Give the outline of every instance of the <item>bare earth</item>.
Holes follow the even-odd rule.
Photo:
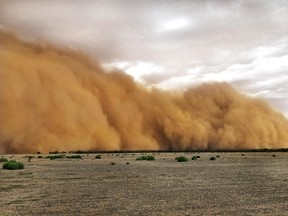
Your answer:
[[[26,166],[24,170],[0,170],[0,215],[110,215],[199,215],[288,215],[288,152],[277,153],[263,152],[254,153],[228,153],[154,153],[156,161],[135,161],[142,154],[102,154],[102,159],[95,160],[95,154],[82,154],[83,159],[60,159],[50,160],[46,158],[40,159],[37,154],[29,163],[25,155],[15,155],[13,159],[23,162]],[[185,163],[176,162],[174,158],[183,154],[190,159]],[[195,161],[190,160],[193,155],[200,155],[201,158]],[[210,156],[220,155],[214,162],[209,160]],[[273,153],[277,157],[272,157]],[[115,165],[110,164],[115,161]]]

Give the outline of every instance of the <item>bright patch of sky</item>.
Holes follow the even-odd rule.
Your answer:
[[[185,29],[189,26],[189,21],[187,19],[183,18],[179,18],[172,20],[163,23],[162,22],[160,27],[159,25],[159,29],[163,31],[179,31]]]

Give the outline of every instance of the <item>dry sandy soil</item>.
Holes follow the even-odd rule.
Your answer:
[[[95,154],[82,154],[83,159],[62,159],[50,160],[46,158],[40,159],[37,154],[29,163],[25,155],[15,155],[13,159],[23,162],[26,166],[24,170],[0,170],[0,215],[114,215],[232,215],[288,215],[288,153],[252,152],[244,153],[236,153],[187,153],[154,153],[156,161],[138,161],[134,160],[141,154],[102,154],[102,159],[95,160]],[[180,155],[184,155],[190,159],[187,163],[176,162],[174,158]],[[192,155],[201,155],[199,159],[195,161],[190,160]],[[210,161],[209,157],[220,155],[216,161]],[[273,153],[277,157],[272,157]],[[115,165],[110,164],[115,161]]]

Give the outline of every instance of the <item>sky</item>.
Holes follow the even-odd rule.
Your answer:
[[[223,81],[227,82],[243,93],[266,99],[276,109],[288,116],[288,42],[288,1],[284,0],[188,0],[93,0],[48,0],[0,0],[0,29],[11,31],[24,40],[50,43],[83,51],[100,60],[107,68],[117,67],[134,77],[136,81],[151,87],[173,90],[183,89],[206,82]]]

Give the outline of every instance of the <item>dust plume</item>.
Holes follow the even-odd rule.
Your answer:
[[[91,60],[85,55],[77,52],[53,47],[49,45],[40,45],[23,42],[3,31],[0,35],[0,153],[14,153],[85,150],[182,150],[205,149],[238,149],[279,148],[288,147],[288,122],[283,115],[272,110],[267,103],[259,99],[254,99],[238,93],[228,83],[219,83],[205,84],[187,90],[181,93],[166,92],[156,89],[148,89],[133,81],[131,77],[117,70],[108,72],[98,63]]]

